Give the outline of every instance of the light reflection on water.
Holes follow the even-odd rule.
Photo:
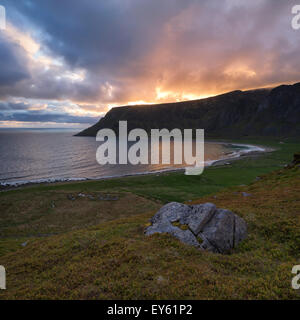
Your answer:
[[[96,141],[94,137],[73,137],[74,131],[68,130],[0,130],[0,183],[10,182],[33,181],[52,179],[66,179],[87,178],[92,179],[104,177],[128,175],[139,173],[156,171],[173,168],[185,167],[185,165],[165,165],[161,164],[155,165],[108,165],[100,166],[96,161],[96,151],[100,143]],[[234,151],[221,144],[213,143],[205,143],[205,161],[220,159],[227,153]]]

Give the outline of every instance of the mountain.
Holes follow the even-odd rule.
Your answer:
[[[136,128],[144,128],[148,133],[152,129],[159,129],[166,128],[170,130],[174,128],[185,129],[205,129],[205,136],[212,137],[266,136],[295,137],[300,137],[300,82],[293,85],[282,85],[272,89],[261,89],[244,91],[239,90],[204,99],[172,103],[168,103],[155,105],[147,105],[116,107],[112,109],[94,125],[77,134],[77,136],[96,136],[98,130],[105,128],[113,129],[117,133],[120,120],[128,120],[128,130]]]

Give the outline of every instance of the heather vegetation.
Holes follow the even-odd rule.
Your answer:
[[[0,265],[5,265],[7,272],[7,290],[0,292],[0,299],[114,299],[299,299],[299,292],[291,288],[292,267],[300,262],[300,170],[298,161],[289,166],[284,166],[292,162],[293,154],[300,149],[299,141],[274,141],[258,141],[276,150],[275,151],[238,160],[226,165],[207,168],[202,176],[186,176],[180,172],[87,182],[35,186],[0,193]],[[183,244],[169,235],[156,234],[145,238],[144,230],[153,214],[165,203],[170,201],[193,203],[214,202],[217,207],[229,209],[245,219],[248,225],[248,237],[230,254],[224,255],[201,251]],[[256,143],[251,140],[242,142]]]

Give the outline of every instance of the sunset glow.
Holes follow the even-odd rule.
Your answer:
[[[136,0],[129,1],[126,6],[123,1],[76,3],[66,0],[58,11],[58,1],[11,1],[3,1],[7,14],[7,28],[0,31],[0,126],[10,126],[55,123],[68,123],[83,127],[96,122],[113,107],[125,105],[142,105],[200,99],[234,90],[274,86],[279,83],[293,83],[300,79],[299,36],[291,27],[291,12],[292,1],[282,1],[275,4],[269,0],[254,1],[243,3],[232,0],[221,1],[168,1],[162,2],[145,0],[142,5]],[[75,4],[78,10],[71,10]]]

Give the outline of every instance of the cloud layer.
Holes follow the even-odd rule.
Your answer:
[[[6,31],[0,31],[0,120],[9,119],[16,121],[73,121],[79,123],[94,122],[95,118],[101,116],[113,106],[132,103],[173,101],[196,98],[232,90],[277,85],[275,84],[300,81],[300,31],[293,30],[291,25],[293,1],[267,0],[244,1],[230,0],[163,0],[113,0],[107,1],[89,0],[85,1],[59,0],[30,1],[8,0],[2,2],[6,8],[8,21]],[[41,102],[44,110],[34,110]]]

